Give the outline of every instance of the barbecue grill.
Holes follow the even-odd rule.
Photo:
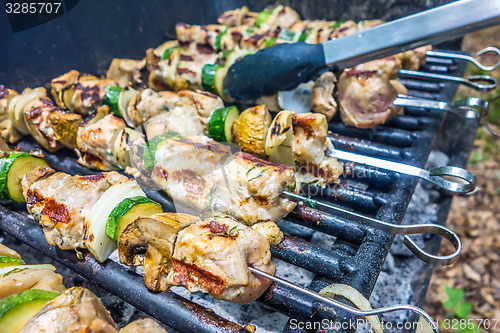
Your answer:
[[[27,86],[47,85],[50,79],[75,67],[82,72],[104,73],[112,57],[141,58],[146,48],[156,45],[167,39],[173,39],[173,24],[184,21],[195,24],[209,24],[222,12],[245,4],[238,1],[185,1],[180,3],[148,2],[147,6],[136,1],[112,2],[87,1],[78,4],[64,15],[37,27],[7,35],[2,42],[5,51],[1,57],[1,83],[19,90]],[[332,283],[343,283],[354,287],[367,297],[371,294],[395,236],[332,214],[319,212],[306,205],[300,205],[279,225],[287,235],[282,243],[271,248],[273,257],[314,273],[315,277],[307,288],[318,291]],[[234,323],[197,304],[171,292],[155,294],[144,288],[142,277],[133,270],[110,260],[101,265],[87,252],[81,261],[70,251],[62,251],[47,245],[42,231],[21,205],[0,207],[0,229],[20,240],[176,330],[182,332],[248,332],[243,323]],[[439,111],[420,108],[406,108],[405,115],[394,118],[384,125],[368,130],[346,127],[337,116],[329,123],[330,137],[336,148],[425,168],[431,149],[441,150],[450,156],[450,165],[465,166],[478,125],[476,121]],[[319,193],[315,198],[395,224],[401,223],[418,182],[415,178],[347,162],[341,184],[321,190],[310,187],[307,191]],[[448,1],[414,1],[410,4],[404,1],[379,2],[369,1],[347,7],[343,1],[305,3],[291,0],[289,5],[306,18],[345,19],[381,18],[392,19],[424,9],[429,2],[435,6]],[[291,320],[295,318],[305,322],[320,322],[324,319],[346,322],[354,319],[348,313],[322,305],[305,295],[297,293],[285,285],[274,283],[258,301],[265,306],[290,317],[282,332],[302,332],[293,328]],[[457,88],[457,83],[402,79],[411,96],[451,102]],[[73,174],[90,174],[94,172],[77,164],[74,154],[66,149],[46,156],[50,166],[57,170]],[[463,75],[466,62],[429,57],[421,70],[438,74]],[[432,267],[414,263],[420,269],[415,273],[416,294],[412,302],[417,305],[422,304]],[[333,236],[337,239],[329,250],[310,243],[311,229]],[[166,212],[176,208],[165,194],[148,188],[146,194],[163,205]],[[439,223],[444,225],[452,198],[443,193],[440,200]],[[41,148],[31,139],[25,139],[17,145],[24,151]],[[424,242],[433,254],[438,251],[440,239],[432,236]],[[460,39],[437,46],[438,48],[459,52]],[[261,10],[267,1],[247,1],[247,5],[254,10]],[[295,224],[306,228],[294,228]]]

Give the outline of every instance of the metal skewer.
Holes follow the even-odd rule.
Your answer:
[[[461,241],[457,234],[443,226],[435,224],[399,225],[393,224],[369,217],[338,207],[314,200],[284,190],[283,195],[287,198],[294,201],[307,203],[324,211],[339,215],[352,220],[358,223],[366,225],[380,230],[394,234],[404,235],[404,243],[415,256],[424,262],[435,265],[449,265],[454,263],[459,257],[462,247]],[[442,236],[452,243],[456,251],[449,255],[443,256],[434,255],[419,247],[408,235],[424,234],[425,233],[435,234]]]
[[[479,101],[468,99],[463,100],[459,101],[460,103],[451,104],[446,102],[420,98],[404,95],[399,95],[393,102],[394,105],[406,107],[427,108],[425,109],[439,110],[453,113],[465,118],[470,119],[479,119],[483,117],[484,113],[484,108],[480,107],[478,110],[478,105]],[[478,98],[476,99],[482,101],[482,100]]]
[[[477,180],[474,174],[462,168],[451,166],[436,167],[430,170],[426,170],[415,166],[386,160],[335,149],[333,150],[328,149],[325,153],[328,156],[343,160],[374,167],[407,175],[418,177],[439,186],[449,192],[462,194],[471,192],[475,189]],[[462,179],[463,181],[455,181],[444,177],[452,177]]]
[[[498,48],[489,46],[483,49],[475,54],[476,57],[480,56],[486,53],[491,52],[497,54],[499,58],[496,64],[488,66],[482,64],[472,56],[464,54],[452,53],[451,52],[435,51],[431,50],[426,52],[426,56],[433,57],[441,58],[459,60],[464,60],[472,63],[476,66],[482,70],[486,71],[490,71],[495,69],[500,66],[500,51]]]
[[[435,81],[446,81],[458,83],[463,84],[469,87],[482,92],[487,92],[492,90],[496,88],[497,84],[496,79],[488,75],[477,75],[471,76],[467,79],[460,77],[431,73],[402,69],[399,71],[399,75],[404,77],[425,79]]]
[[[372,310],[361,310],[350,306],[330,298],[321,295],[305,288],[303,288],[283,279],[269,274],[253,267],[248,267],[249,271],[253,273],[268,279],[278,284],[284,285],[287,287],[296,291],[307,295],[315,300],[330,306],[344,310],[352,314],[362,316],[369,316],[398,311],[410,311],[416,313],[421,316],[427,321],[434,332],[439,333],[437,326],[429,315],[420,308],[410,305],[399,305],[379,308]]]

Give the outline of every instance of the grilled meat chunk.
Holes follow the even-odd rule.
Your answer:
[[[77,162],[89,168],[101,170],[114,170],[119,169],[119,164],[116,155],[114,154],[113,147],[121,131],[126,125],[122,119],[110,114],[104,115],[108,112],[103,107],[94,118],[90,119],[87,123],[82,124],[78,131],[76,140],[77,146],[76,152],[79,158]]]
[[[6,142],[11,143],[15,143],[21,139],[22,135],[19,131],[15,128],[14,123],[9,115],[8,108],[9,104],[13,97],[18,95],[18,93],[12,89],[8,89],[4,86],[0,84],[0,135]]]
[[[344,169],[337,159],[325,156],[325,149],[333,149],[331,142],[327,137],[327,122],[324,115],[317,113],[303,113],[301,114],[295,114],[292,119],[293,133],[294,137],[293,144],[293,151],[295,158],[296,168],[296,179],[299,186],[303,183],[311,183],[315,182],[322,187],[331,183],[336,183]]]
[[[346,125],[353,126],[360,128],[371,128],[377,125],[384,123],[399,112],[401,108],[395,108],[392,103],[397,96],[398,92],[385,75],[380,75],[375,71],[361,71],[350,69],[344,71],[339,79],[338,88],[338,98],[342,120]]]
[[[122,59],[114,58],[111,63],[106,75],[106,78],[115,82],[121,87],[125,87],[129,86],[136,87],[140,87],[145,84],[142,79],[142,73],[145,68],[146,64],[146,60],[142,60]]]
[[[208,137],[189,137],[184,140],[179,140],[167,139],[160,149],[155,154],[157,163],[153,171],[152,176],[153,181],[173,198],[174,202],[179,202],[198,209],[203,210],[207,209],[210,204],[210,194],[214,184],[213,173],[229,155],[230,151],[230,147],[216,142]]]
[[[227,160],[222,169],[218,169],[214,174],[215,183],[211,190],[211,197],[210,204],[214,211],[230,214],[250,225],[268,220],[277,221],[284,217],[295,208],[296,203],[281,196],[282,191],[296,188],[293,168],[286,165],[269,162],[240,151]]]
[[[147,89],[135,94],[132,98],[128,105],[127,111],[129,119],[132,121],[135,126],[139,126],[148,120],[173,109],[179,99],[178,94],[168,91],[157,92],[151,89]]]
[[[120,261],[126,265],[133,266],[143,265],[144,284],[148,289],[156,291],[167,291],[169,287],[167,280],[167,275],[171,267],[171,257],[174,250],[174,245],[178,232],[190,225],[201,220],[197,217],[189,214],[171,213],[163,213],[145,217],[140,217],[126,227],[118,239],[118,248]]]
[[[60,172],[54,173],[55,171],[47,167],[40,167],[28,173],[22,181],[23,190],[26,200],[28,210],[43,227],[46,239],[49,244],[64,249],[84,248],[84,224],[90,210],[104,192],[112,185],[130,181],[128,178],[115,172],[101,173],[97,175],[83,176],[73,176]]]
[[[102,104],[103,99],[106,94],[106,88],[117,85],[116,83],[109,79],[103,79],[87,74],[81,74],[77,71],[73,70],[56,78],[51,81],[52,90],[52,94],[56,102],[60,107],[82,115],[87,116],[94,110]]]
[[[149,318],[145,318],[143,319],[135,320],[124,327],[120,329],[119,333],[167,333],[167,331],[156,321]]]
[[[275,266],[271,261],[270,247],[266,237],[249,227],[238,222],[233,218],[226,216],[210,218],[192,225],[179,232],[172,258],[172,268],[167,278],[170,285],[179,285],[184,286],[191,292],[200,291],[211,294],[214,298],[239,303],[250,303],[260,296],[270,284],[270,280],[251,274],[248,269],[248,265],[271,274],[275,274]]]
[[[407,51],[402,54],[402,58],[403,68],[416,71],[425,63],[426,59],[426,52],[432,50],[432,45],[426,45],[413,50]]]
[[[32,318],[28,322],[20,331],[20,333],[48,332],[57,333],[78,333],[82,332],[93,333],[118,333],[116,325],[108,312],[99,299],[90,290],[80,287],[74,287],[65,291],[64,293],[50,301]]]
[[[55,267],[50,268],[30,268],[30,266],[26,264],[25,268],[18,269],[7,274],[0,279],[0,300],[6,297],[26,290],[33,289],[50,290],[62,292],[66,289],[62,282],[62,276],[56,273],[55,272]]]
[[[0,255],[5,256],[9,256],[13,257],[17,259],[21,259],[21,256],[15,251],[4,245],[0,243]]]
[[[283,239],[284,238],[284,234],[283,233],[276,224],[277,223],[270,221],[266,221],[268,222],[263,222],[257,223],[252,226],[252,228],[260,233],[266,237],[270,244],[275,245],[279,244]]]
[[[328,122],[335,114],[337,110],[337,103],[333,96],[336,80],[335,75],[331,72],[325,72],[316,80],[314,85],[311,91],[311,108],[313,112],[324,114]]]
[[[183,110],[187,111],[187,109],[195,109],[201,124],[204,135],[208,135],[208,123],[213,113],[216,109],[223,108],[224,104],[221,98],[211,93],[198,90],[194,91],[184,90],[178,93],[179,97],[179,101],[177,102],[177,106],[182,108]]]

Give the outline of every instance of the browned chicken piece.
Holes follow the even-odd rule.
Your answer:
[[[143,266],[144,283],[147,288],[154,291],[167,291],[169,287],[167,276],[172,265],[171,260],[178,232],[190,225],[200,221],[199,217],[190,214],[174,213],[163,213],[150,216],[138,218],[126,227],[120,235],[118,242],[118,249],[120,261],[124,264],[130,266]]]
[[[143,71],[146,66],[146,59],[141,60],[123,59],[114,58],[111,63],[106,75],[106,78],[115,82],[121,87],[125,87],[129,86],[136,87],[141,87],[148,82],[143,82]]]
[[[7,256],[9,256],[13,257],[17,259],[21,259],[21,256],[15,251],[4,245],[0,243],[0,255]]]
[[[398,92],[385,75],[380,75],[376,72],[372,71],[360,71],[352,69],[348,69],[343,72],[339,79],[338,88],[338,99],[342,120],[346,125],[361,128],[371,128],[377,125],[385,123],[389,119],[398,113],[400,109],[394,107],[393,102],[397,96]]]
[[[179,97],[177,93],[169,91],[163,91],[157,92],[148,88],[136,93],[132,98],[128,105],[127,111],[128,117],[134,126],[139,126],[148,120],[173,109],[176,105],[179,99]]]
[[[31,289],[51,290],[55,291],[62,292],[66,289],[62,282],[63,280],[61,275],[55,273],[55,267],[50,265],[44,265],[44,268],[35,268],[36,266],[27,265],[21,268],[11,271],[0,279],[0,300],[8,296]]]
[[[371,61],[355,66],[354,69],[360,71],[372,71],[376,72],[381,75],[385,75],[389,80],[393,80],[398,78],[399,72],[402,68],[402,57],[398,55],[392,56],[384,58]]]
[[[283,240],[284,236],[283,232],[282,232],[276,224],[277,223],[270,221],[266,221],[268,222],[260,222],[253,225],[252,228],[260,233],[265,236],[271,245],[277,245]]]
[[[230,154],[230,147],[219,143],[207,137],[200,137],[189,137],[184,140],[167,139],[160,149],[158,149],[155,156],[157,162],[152,173],[152,179],[158,186],[171,196],[174,201],[202,210],[209,208],[211,191],[214,185],[213,173]]]
[[[122,130],[126,125],[122,119],[111,114],[107,114],[107,110],[102,107],[95,116],[82,125],[78,130],[76,142],[77,146],[76,152],[79,157],[77,161],[80,164],[93,169],[104,170],[116,170],[120,168],[116,155],[113,150],[114,144]]]
[[[80,115],[58,109],[46,95],[45,96],[34,99],[27,103],[24,108],[24,117],[25,123],[33,138],[50,152],[55,152],[65,146],[71,148],[76,147],[76,134],[82,119]]]
[[[222,32],[227,28],[226,26],[213,24],[209,25],[190,25],[183,23],[178,23],[175,27],[177,39],[181,44],[195,43],[198,48],[205,48],[204,53],[215,53],[215,44],[217,35]]]
[[[235,154],[226,161],[223,168],[214,171],[214,186],[210,189],[209,204],[215,212],[229,214],[250,225],[265,221],[278,221],[290,213],[295,208],[296,203],[282,196],[282,192],[295,189],[295,181],[293,168],[287,165],[274,163],[263,160],[246,153],[240,152]]]
[[[119,333],[168,333],[159,323],[152,319],[148,318],[143,319],[135,320],[119,330]]]
[[[255,12],[250,12],[246,6],[225,12],[219,16],[218,20],[217,20],[219,24],[231,27],[244,25],[253,26],[259,13]]]
[[[57,103],[60,107],[82,115],[87,116],[101,104],[106,93],[105,89],[111,86],[116,86],[115,82],[109,79],[103,79],[87,74],[81,74],[77,71],[73,70],[51,81],[52,89],[52,94]]]
[[[278,28],[283,29],[287,29],[293,26],[296,22],[300,21],[300,17],[297,12],[288,6],[277,5],[272,11],[271,14],[261,25],[262,28],[268,31],[272,31]]]
[[[365,20],[358,22],[358,29],[361,30],[365,30],[382,24],[386,22],[385,21],[378,19],[373,19],[369,20]]]
[[[357,32],[358,28],[357,23],[351,20],[349,20],[342,23],[331,32],[329,39],[333,39],[343,37],[341,36],[346,36]]]
[[[432,50],[432,45],[427,45],[403,53],[403,68],[405,69],[417,71],[424,64],[426,60],[426,52]]]
[[[7,142],[12,144],[15,143],[21,139],[22,135],[15,127],[13,122],[10,117],[8,111],[8,107],[10,102],[14,96],[18,95],[18,93],[12,89],[8,89],[4,86],[0,84],[0,136]]]
[[[213,113],[216,109],[223,108],[224,104],[221,98],[216,95],[211,93],[198,90],[194,91],[187,90],[183,90],[178,93],[180,98],[177,103],[177,106],[182,108],[185,110],[188,108],[195,108],[201,124],[204,133],[208,136],[208,123]]]
[[[42,225],[47,242],[51,245],[60,247],[62,249],[84,248],[84,225],[90,210],[100,197],[110,186],[130,181],[128,178],[115,172],[102,173],[86,176],[72,176],[61,172],[57,172],[49,167],[39,167],[26,174],[22,181],[23,193],[26,199],[28,211],[32,214],[36,221]]]
[[[343,172],[343,168],[336,158],[325,156],[325,149],[333,149],[331,142],[327,137],[328,128],[326,118],[323,114],[315,113],[303,113],[301,114],[295,114],[292,119],[294,141],[293,139],[293,152],[295,157],[296,169],[296,179],[299,189],[302,183],[315,183],[323,187],[328,184],[336,183]]]
[[[333,94],[335,87],[336,79],[335,75],[331,72],[325,72],[316,80],[314,85],[311,91],[311,108],[313,112],[324,114],[328,122],[335,114],[337,110],[337,103],[334,98]]]
[[[80,287],[74,287],[67,290],[62,294],[46,303],[44,307],[32,318],[28,322],[20,331],[20,333],[50,332],[53,333],[79,333],[83,332],[90,333],[118,333],[116,325],[107,310],[98,298],[90,290]]]
[[[275,266],[272,262],[269,243],[265,237],[257,231],[238,222],[234,218],[227,216],[209,218],[204,221],[193,224],[179,232],[172,258],[172,268],[168,276],[170,285],[178,285],[186,287],[191,292],[200,291],[211,294],[214,298],[239,303],[250,303],[259,297],[270,286],[271,281],[251,273],[247,268],[250,266],[271,274],[275,274]]]

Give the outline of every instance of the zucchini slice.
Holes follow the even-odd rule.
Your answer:
[[[257,27],[261,27],[263,23],[265,23],[269,18],[272,14],[272,12],[270,11],[264,10],[259,13],[256,19],[255,24]]]
[[[143,161],[144,167],[148,169],[153,168],[156,164],[156,151],[161,147],[163,142],[167,139],[181,140],[182,139],[179,133],[175,132],[167,132],[167,133],[160,135],[154,137],[146,143],[145,149],[143,155]]]
[[[144,196],[135,196],[137,197],[127,198],[120,202],[112,211],[107,220],[106,227],[106,235],[115,241],[117,241],[121,233],[129,224],[133,222],[139,217],[144,217],[162,213],[164,212],[160,204]]]
[[[123,114],[120,111],[118,106],[119,98],[120,95],[123,90],[124,89],[118,86],[111,86],[104,89],[106,93],[104,98],[103,103],[109,106],[110,108],[110,112],[119,117],[123,118]]]
[[[0,301],[0,332],[5,333],[17,333],[24,327],[27,322],[41,310],[47,302],[55,298],[61,294],[56,291],[43,290],[37,289],[31,289],[6,297]]]
[[[228,102],[233,102],[232,98],[225,93],[224,90],[223,85],[224,79],[227,73],[228,69],[227,67],[221,67],[217,69],[214,80],[215,91],[218,96],[220,96],[223,101]]]
[[[233,141],[232,127],[234,122],[238,117],[240,113],[238,109],[234,105],[229,107],[221,108],[215,110],[212,115],[209,121],[208,126],[208,133],[211,138],[217,141],[222,142],[227,142],[232,143]]]
[[[168,60],[173,50],[177,48],[181,48],[178,46],[172,46],[174,47],[167,48],[164,52],[162,56],[161,60]]]
[[[216,35],[214,43],[215,49],[215,51],[218,52],[222,51],[222,45],[221,41],[224,36],[227,35],[228,28],[226,28],[225,31],[222,32]]]
[[[106,235],[106,224],[109,216],[113,209],[122,201],[127,198],[138,196],[146,196],[135,180],[132,180],[124,183],[114,185],[106,190],[90,210],[88,220],[85,224],[85,229],[84,244],[100,263],[104,262],[116,248],[116,243]]]
[[[242,50],[240,49],[238,50],[234,50],[229,53],[226,58],[225,67],[229,68],[230,66],[240,59],[246,56],[246,55],[253,54],[253,52],[250,52],[246,50]]]
[[[216,94],[215,85],[215,77],[217,70],[222,66],[220,66],[216,64],[207,64],[203,66],[202,71],[202,85],[205,90]]]
[[[43,159],[24,152],[12,152],[10,153],[0,153],[0,156],[3,155],[0,159],[0,202],[5,203],[10,203],[14,202],[21,203],[25,201],[22,190],[21,181],[25,174],[40,166],[48,166],[47,162]]]
[[[25,263],[20,259],[16,258],[12,256],[6,255],[1,255],[0,258],[0,268],[15,266],[25,265]]]

